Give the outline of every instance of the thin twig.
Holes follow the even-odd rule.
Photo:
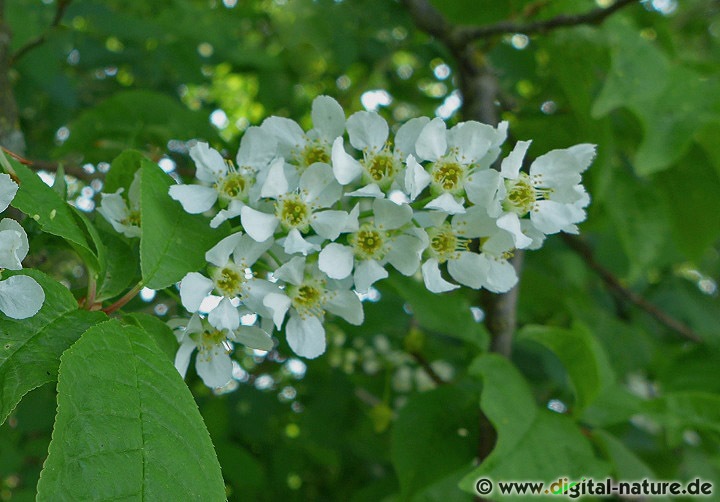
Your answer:
[[[621,284],[620,280],[611,272],[597,262],[590,247],[585,242],[578,238],[567,234],[562,234],[563,241],[584,260],[588,267],[597,273],[606,286],[621,298],[631,303],[646,312],[662,324],[686,338],[695,342],[702,342],[702,338],[693,330],[688,326],[651,303],[640,295],[630,290]]]
[[[58,0],[56,6],[55,14],[51,23],[41,35],[29,41],[18,49],[10,58],[10,66],[13,66],[20,59],[32,50],[41,45],[45,42],[49,34],[58,27],[63,17],[68,6],[71,4],[72,0]]]
[[[418,352],[414,351],[409,353],[414,359],[422,368],[424,371],[436,385],[441,386],[447,383],[432,367],[429,361],[421,354]]]
[[[548,19],[525,23],[505,21],[483,26],[459,26],[450,34],[453,45],[462,46],[476,40],[485,39],[499,35],[519,33],[528,34],[544,33],[559,28],[583,25],[599,25],[608,17],[625,6],[639,3],[638,0],[618,0],[612,5],[605,8],[596,8],[585,13],[572,15],[564,14]]]

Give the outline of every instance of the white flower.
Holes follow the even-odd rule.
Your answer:
[[[409,224],[413,216],[412,208],[406,204],[399,205],[390,200],[377,198],[373,203],[373,219],[362,222],[356,231],[348,235],[348,245],[333,243],[327,244],[319,254],[319,268],[331,278],[340,280],[350,276],[354,269],[353,277],[356,290],[365,293],[373,283],[388,276],[384,266],[388,262],[405,275],[413,275],[418,269],[423,249],[427,246],[427,236],[424,231]]]
[[[425,252],[428,258],[421,267],[425,284],[429,291],[438,293],[458,289],[458,285],[445,280],[440,272],[440,265],[446,262],[448,272],[453,279],[463,285],[476,289],[484,288],[494,292],[506,292],[516,284],[518,279],[514,268],[508,261],[514,247],[511,235],[496,226],[494,219],[487,216],[484,209],[477,206],[469,209],[466,213],[453,216],[452,220],[426,229],[429,239],[429,244]],[[481,238],[480,253],[472,252],[469,247],[471,239]]]
[[[124,189],[120,188],[115,193],[109,194],[105,193],[101,194],[101,201],[98,211],[113,227],[116,231],[130,238],[141,236],[141,217],[140,204],[141,200],[140,187],[140,171],[138,170],[135,174],[128,193],[129,204],[122,195]]]
[[[356,225],[356,213],[349,213],[345,211],[327,209],[338,201],[341,195],[341,188],[334,178],[330,166],[320,163],[316,163],[306,169],[301,176],[297,189],[291,188],[283,170],[280,166],[271,169],[263,187],[263,196],[275,200],[273,214],[246,206],[241,211],[242,226],[251,237],[260,242],[271,239],[279,225],[287,235],[283,243],[285,252],[289,254],[299,253],[308,254],[320,250],[319,242],[303,238],[312,229],[320,238],[320,242],[325,239],[334,240],[343,232],[353,229]]]
[[[31,317],[37,313],[41,308],[45,298],[45,294],[41,286],[33,278],[23,275],[15,275],[0,282],[0,311],[9,317],[16,319],[23,319]]]
[[[208,322],[217,329],[236,330],[240,325],[240,312],[238,308],[241,302],[251,311],[259,314],[267,319],[272,315],[262,303],[264,296],[270,292],[278,291],[278,287],[268,281],[255,278],[249,269],[273,244],[272,240],[259,243],[246,234],[236,233],[223,239],[206,253],[205,258],[211,265],[209,278],[197,272],[190,272],[180,282],[180,295],[183,306],[190,312],[198,312],[203,300],[214,291],[223,297],[209,313]]]
[[[497,128],[474,121],[462,122],[448,130],[444,121],[439,118],[435,118],[424,126],[417,139],[416,146],[417,159],[413,156],[407,159],[408,166],[405,177],[406,191],[413,201],[429,184],[431,194],[436,197],[430,208],[442,210],[454,214],[463,212],[457,207],[462,205],[464,195],[473,200],[474,194],[469,193],[479,188],[474,183],[467,184],[474,174],[485,172],[500,153],[500,147],[507,135],[507,122],[502,122]],[[418,161],[427,161],[431,164],[425,170]]]
[[[19,187],[11,178],[8,174],[0,173],[0,212],[5,211],[16,194]]]
[[[18,270],[22,269],[22,262],[29,250],[27,235],[19,223],[12,219],[8,218],[4,218],[0,223],[0,269]]]
[[[498,221],[498,225],[512,234],[517,248],[531,247],[532,239],[522,232],[520,218],[528,214],[533,227],[544,234],[552,234],[562,231],[577,234],[576,224],[586,219],[585,207],[589,204],[589,197],[581,184],[581,173],[585,171],[595,156],[595,145],[581,144],[565,149],[553,150],[537,158],[531,165],[528,174],[520,172],[524,155],[530,145],[530,141],[520,141],[503,161],[501,171],[501,182],[498,188],[498,194],[490,205],[491,213],[503,212]]]
[[[347,129],[351,145],[363,153],[363,159],[359,161],[350,156],[345,150],[342,137],[338,137],[333,144],[332,153],[333,171],[338,182],[343,185],[348,185],[362,176],[362,181],[366,186],[356,195],[365,196],[389,190],[404,167],[403,163],[408,155],[415,155],[415,143],[420,132],[430,119],[425,117],[412,119],[401,126],[395,137],[395,147],[392,151],[388,142],[389,130],[387,122],[375,112],[360,111],[350,116],[347,122]],[[379,187],[379,191],[368,187]]]
[[[325,332],[323,323],[326,312],[338,315],[353,325],[361,325],[364,317],[361,303],[356,294],[339,283],[328,278],[314,265],[306,265],[305,257],[294,257],[274,272],[274,276],[287,284],[282,292],[268,294],[264,300],[265,305],[272,310],[276,327],[280,329],[287,313],[288,319],[285,329],[287,340],[291,348],[297,355],[312,359],[322,354],[326,347]]]
[[[302,172],[308,167],[319,162],[329,165],[331,145],[336,138],[342,135],[345,129],[345,114],[342,108],[333,98],[326,96],[319,96],[313,101],[311,114],[314,128],[305,133],[295,121],[287,118],[273,116],[268,118],[262,123],[261,128],[276,138],[279,154],[288,162],[297,168],[298,172]]]

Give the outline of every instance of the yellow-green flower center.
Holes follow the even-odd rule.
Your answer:
[[[130,210],[127,217],[123,219],[120,223],[124,225],[140,227],[141,225],[141,212],[137,210]]]
[[[230,263],[224,267],[220,267],[214,270],[213,274],[213,281],[218,292],[224,296],[230,298],[241,295],[246,281],[244,271],[233,263]]]
[[[358,231],[351,234],[348,239],[353,248],[354,253],[358,258],[367,260],[370,259],[379,260],[383,258],[387,251],[387,246],[388,236],[387,232],[378,229],[370,224],[363,224]]]
[[[304,283],[298,286],[288,286],[287,291],[293,306],[303,319],[311,315],[322,319],[324,315],[324,311],[323,306],[325,302],[325,289],[323,281],[316,279],[307,279]]]
[[[385,188],[390,185],[396,176],[400,168],[398,160],[392,153],[388,151],[387,147],[379,152],[366,158],[362,163],[365,169],[367,176],[374,182],[378,184],[381,188]]]
[[[218,189],[220,197],[228,200],[235,199],[243,199],[246,197],[249,186],[248,179],[242,174],[235,172],[229,174],[220,181]]]
[[[463,177],[465,173],[465,167],[457,162],[450,160],[439,160],[433,166],[431,170],[432,182],[432,187],[436,193],[445,192],[456,194],[462,191],[463,187]]]
[[[307,203],[303,200],[299,194],[289,194],[281,198],[276,205],[276,215],[285,229],[291,229],[296,228],[302,232],[307,232],[309,228],[309,219],[312,213],[311,209]]]
[[[298,160],[302,167],[306,167],[319,162],[329,164],[331,159],[328,147],[327,145],[317,140],[313,141],[308,141],[305,145],[300,153]]]
[[[456,234],[449,223],[445,223],[438,227],[428,229],[427,231],[430,242],[427,252],[433,257],[437,259],[439,263],[443,263],[450,259],[456,259],[458,256],[458,252],[468,250],[470,240]]]
[[[531,211],[536,201],[538,194],[532,184],[529,176],[525,173],[520,173],[519,177],[515,180],[505,180],[505,185],[507,190],[507,194],[501,205],[505,211],[514,212],[521,216],[526,214]]]

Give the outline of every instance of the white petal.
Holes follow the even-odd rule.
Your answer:
[[[354,278],[355,289],[361,293],[365,293],[377,281],[388,277],[388,272],[376,260],[362,260],[364,261],[359,261],[355,269]]]
[[[240,317],[237,307],[233,306],[230,299],[225,296],[216,307],[208,314],[208,320],[212,326],[219,330],[226,330],[233,331],[239,327],[240,323]]]
[[[15,196],[17,192],[19,187],[12,179],[9,175],[4,173],[0,173],[0,212],[5,211]]]
[[[439,118],[433,118],[422,130],[416,142],[416,150],[418,157],[424,160],[434,161],[445,155],[447,149],[446,126],[444,121]]]
[[[169,194],[171,198],[181,203],[184,210],[191,214],[200,214],[212,208],[218,197],[218,192],[215,188],[199,185],[172,185],[169,189]]]
[[[242,137],[239,149],[236,158],[237,165],[241,168],[248,167],[258,170],[268,165],[274,159],[277,154],[277,140],[270,134],[259,127],[249,127]]]
[[[301,148],[306,142],[302,128],[297,123],[290,119],[282,117],[271,116],[262,123],[261,128],[276,138],[279,152],[282,157],[291,158],[293,151]]]
[[[497,219],[497,225],[498,227],[507,231],[511,234],[516,248],[521,249],[526,248],[532,244],[533,240],[527,236],[522,231],[520,221],[516,213],[506,213]]]
[[[405,189],[411,201],[415,200],[420,193],[431,183],[431,176],[415,159],[411,154],[407,159],[407,168],[405,172],[404,183],[405,181]]]
[[[213,388],[221,387],[228,383],[232,378],[232,362],[230,357],[225,351],[224,347],[218,346],[213,348],[212,353],[199,353],[196,357],[196,370],[206,386]]]
[[[402,234],[395,239],[390,250],[385,258],[394,268],[404,275],[409,276],[415,273],[420,265],[421,254],[427,245],[427,241],[422,239],[416,235]],[[416,229],[421,232],[425,232],[419,229]]]
[[[224,267],[228,262],[231,255],[241,240],[244,235],[240,232],[236,232],[222,239],[218,243],[205,253],[205,260],[210,263],[219,267]]]
[[[279,221],[274,215],[261,212],[245,205],[241,210],[241,223],[245,232],[258,242],[264,242],[273,236]]]
[[[363,322],[364,318],[362,303],[358,297],[353,291],[347,290],[339,290],[329,293],[329,297],[325,307],[326,310],[344,319],[351,324],[360,326]]]
[[[233,255],[235,263],[245,267],[250,267],[268,250],[272,247],[275,241],[271,238],[263,242],[257,242],[250,236],[246,234],[239,239]]]
[[[348,219],[348,213],[344,211],[334,210],[325,210],[313,214],[311,218],[310,224],[317,234],[324,238],[331,240],[336,240],[345,227]]]
[[[444,193],[430,202],[425,207],[425,209],[435,209],[452,215],[466,213],[462,203],[462,199],[456,199],[451,193]]]
[[[501,167],[501,173],[504,178],[513,180],[518,178],[524,157],[532,141],[518,141],[513,149],[507,157],[502,160]]]
[[[0,231],[11,230],[19,234],[19,242],[16,242],[16,247],[15,245],[17,259],[21,261],[25,258],[29,250],[29,245],[26,232],[22,226],[16,221],[10,218],[5,218],[0,221]],[[0,265],[0,268],[11,268],[1,265]],[[3,245],[0,242],[0,247]]]
[[[500,173],[494,169],[484,169],[475,172],[465,181],[465,189],[467,197],[472,203],[485,209],[491,214],[498,214],[502,211],[501,206],[501,201],[499,200],[498,191],[503,183]]]
[[[246,282],[244,294],[242,300],[245,305],[252,311],[263,317],[271,317],[272,313],[263,303],[266,296],[272,293],[281,293],[282,291],[278,285],[266,280],[262,279],[251,278]]]
[[[190,312],[197,312],[204,298],[214,289],[214,285],[213,281],[199,273],[195,272],[190,272],[181,280],[180,287],[180,295],[183,306]]]
[[[536,203],[536,209],[533,209],[530,214],[531,220],[536,228],[546,234],[553,234],[559,232],[567,226],[585,220],[586,214],[584,210],[572,204],[566,204],[560,203],[550,200],[543,200]]]
[[[216,215],[210,222],[210,228],[217,228],[223,223],[228,220],[236,217],[240,215],[243,208],[246,204],[236,199],[232,199],[227,208],[219,211]]]
[[[343,143],[342,137],[338,137],[334,142],[332,148],[332,168],[334,176],[341,185],[346,185],[350,183],[360,176],[362,172],[362,167],[360,163],[346,152]]]
[[[413,216],[413,209],[407,204],[397,204],[389,199],[383,199],[377,198],[373,204],[373,209],[376,226],[377,225],[384,230],[393,230],[401,227],[411,221]]]
[[[330,243],[320,251],[318,264],[320,270],[333,279],[343,279],[349,276],[352,272],[354,259],[352,248],[335,243]]]
[[[253,349],[269,351],[274,347],[274,343],[272,337],[262,329],[256,327],[246,326],[242,326],[235,332],[235,337],[236,341],[248,347]]]
[[[298,315],[292,315],[289,320],[286,327],[286,337],[289,345],[294,352],[299,356],[311,359],[315,358],[325,352],[326,343],[325,340],[325,331],[323,325],[317,317],[311,315],[302,320]]]
[[[41,308],[45,299],[45,294],[42,288],[33,278],[22,275],[17,275],[0,282],[0,310],[9,317],[15,319],[24,319],[34,316]]]
[[[266,178],[262,186],[261,197],[268,197],[277,199],[281,195],[287,193],[289,189],[289,184],[284,172],[284,165],[285,163],[283,158],[279,158],[272,163],[270,167]]]
[[[361,151],[377,152],[382,149],[388,137],[389,131],[387,122],[377,112],[359,111],[350,116],[347,122],[347,128],[350,141],[353,147]]]
[[[328,96],[320,95],[313,100],[311,114],[314,130],[318,132],[319,136],[330,142],[342,135],[345,129],[345,112],[336,100]]]
[[[226,163],[220,153],[213,149],[206,143],[199,142],[189,149],[189,154],[195,163],[197,168],[196,173],[196,178],[207,183],[213,183],[227,174],[228,168]]]
[[[195,343],[188,337],[180,346],[176,354],[174,363],[175,367],[183,378],[186,376],[187,371],[190,361],[192,353],[196,347]]]
[[[112,225],[115,230],[129,238],[140,237],[141,233],[141,229],[137,226],[121,223],[129,217],[129,211],[126,202],[120,194],[122,189],[113,194],[101,194],[101,204],[97,211]]]
[[[416,143],[421,131],[430,120],[428,117],[418,117],[409,120],[400,127],[395,135],[395,151],[399,153],[401,158],[404,159],[410,155],[417,156],[415,148]]]
[[[486,155],[492,144],[496,131],[492,126],[475,121],[468,121],[459,123],[448,131],[448,147],[457,147],[457,159],[464,164],[470,164],[476,162]]]
[[[263,300],[263,304],[269,309],[271,310],[274,324],[278,330],[281,328],[285,315],[291,304],[291,299],[284,294],[278,293],[268,293]]]
[[[488,257],[484,253],[480,257],[484,263],[482,267],[487,267],[487,275],[484,286],[489,291],[497,293],[503,293],[508,291],[517,284],[518,278],[514,268],[507,260],[500,260]]]
[[[373,183],[352,192],[347,193],[346,195],[352,197],[365,197],[382,198],[386,195],[382,191],[377,184]]]
[[[306,259],[303,257],[295,256],[272,273],[274,277],[285,282],[299,286],[303,282],[304,276]]]
[[[356,204],[353,208],[348,215],[345,225],[342,231],[344,233],[354,232],[359,230],[359,220],[358,222],[359,214],[359,204]]]
[[[427,289],[432,292],[439,293],[453,290],[459,288],[460,286],[450,283],[442,278],[437,258],[432,258],[423,263],[421,268],[424,282]]]
[[[326,164],[317,163],[308,167],[301,176],[299,184],[299,190],[307,192],[306,200],[310,202],[315,202],[322,207],[335,203],[339,198],[342,191],[340,186],[335,178],[332,168]],[[324,193],[327,189],[334,194]],[[335,191],[337,191],[337,196],[335,196]]]
[[[283,243],[284,251],[288,254],[300,253],[306,255],[320,250],[320,246],[308,240],[304,239],[301,233],[296,229],[291,229]]]
[[[19,249],[22,244],[22,238],[20,233],[15,230],[11,229],[0,231],[0,269],[21,270],[22,268],[22,259],[19,255]]]
[[[448,271],[453,278],[459,283],[474,289],[480,289],[485,281],[488,270],[487,262],[482,260],[479,254],[468,252],[460,252],[457,260],[448,260]]]
[[[452,219],[452,226],[457,231],[462,231],[465,237],[470,238],[487,237],[493,234],[500,232],[496,223],[496,218],[490,217],[482,207],[478,206],[472,206],[463,214],[454,215]]]
[[[567,185],[576,185],[580,183],[581,179],[581,173],[587,169],[595,154],[595,146],[588,144],[582,144],[566,149],[553,150],[537,158],[530,167],[530,174],[535,182],[537,176],[543,177],[538,185],[544,186]]]

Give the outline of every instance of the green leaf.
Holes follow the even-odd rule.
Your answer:
[[[127,239],[123,239],[119,234],[100,231],[99,233],[106,245],[107,255],[107,265],[104,279],[96,298],[99,301],[112,298],[127,290],[131,284],[136,284],[139,280],[139,265],[138,246],[131,246]]]
[[[651,418],[666,427],[668,440],[671,447],[676,447],[683,443],[683,433],[688,429],[706,433],[720,434],[720,395],[699,391],[669,393],[661,397],[645,403],[645,413]]]
[[[114,193],[119,189],[123,189],[127,192],[134,178],[135,173],[141,166],[144,156],[141,152],[134,150],[125,150],[112,161],[111,166],[105,178],[105,182],[103,186],[103,192],[108,193]]]
[[[120,92],[83,113],[69,125],[70,135],[68,139],[58,150],[59,156],[74,152],[82,152],[86,162],[98,162],[113,158],[128,148],[147,149],[149,145],[164,149],[170,139],[191,137],[212,138],[216,136],[204,114],[187,109],[178,101],[162,93],[143,90],[130,90]]]
[[[62,357],[58,385],[58,411],[49,454],[38,484],[38,500],[225,500],[224,484],[211,441],[192,396],[177,371],[145,331],[133,326],[123,326],[118,320],[112,320],[89,329]]]
[[[608,432],[601,429],[593,430],[592,437],[593,439],[613,465],[613,473],[617,479],[636,480],[645,478],[652,479],[656,479],[655,473],[639,458],[626,446],[617,438]]]
[[[67,184],[65,178],[65,173],[62,164],[59,164],[56,172],[52,187],[53,189],[58,195],[62,200],[67,200],[68,191],[67,188]]]
[[[585,326],[579,324],[570,329],[536,325],[527,325],[518,334],[518,340],[531,340],[547,348],[560,360],[568,374],[576,399],[574,413],[579,416],[594,400],[603,390],[614,382],[614,376],[607,357],[599,344]]]
[[[400,296],[410,304],[414,318],[420,326],[430,331],[438,333],[471,343],[482,350],[486,350],[489,344],[489,336],[484,326],[474,320],[470,307],[469,301],[459,291],[440,295],[430,292],[414,279],[402,276],[398,274],[393,274],[387,280],[388,284],[394,288]]]
[[[483,379],[483,390],[481,398],[481,408],[497,431],[497,442],[495,448],[482,464],[462,480],[461,488],[475,494],[475,482],[482,477],[496,480],[525,479],[530,480],[555,481],[561,476],[572,478],[607,476],[609,467],[595,456],[592,446],[578,425],[568,417],[537,407],[525,379],[509,361],[495,354],[487,354],[478,357],[471,367],[471,372]],[[508,497],[507,500],[526,500],[522,497]]]
[[[155,342],[158,346],[168,357],[170,361],[174,361],[178,346],[177,340],[170,327],[164,322],[152,315],[137,312],[123,316],[123,321],[127,324],[134,325],[144,330]]]
[[[24,270],[23,274],[34,278],[42,287],[45,293],[45,301],[39,312],[29,319],[19,320],[10,319],[0,313],[0,423],[4,422],[8,415],[26,393],[39,386],[56,379],[61,354],[80,337],[87,328],[106,318],[103,313],[78,310],[77,302],[67,288],[37,270]],[[6,277],[14,274],[6,271],[2,275]]]
[[[89,240],[84,223],[77,214],[75,209],[66,203],[53,188],[44,183],[38,175],[25,166],[11,158],[9,160],[20,181],[20,188],[12,203],[13,207],[17,208],[39,223],[44,232],[64,238],[78,253],[85,262],[95,270],[100,270],[101,266],[94,244]]]
[[[477,414],[475,393],[455,386],[444,386],[434,390],[413,396],[401,410],[393,426],[391,456],[399,478],[403,497],[408,499],[418,492],[461,468],[469,468],[475,453]]]
[[[206,264],[205,253],[226,234],[227,225],[214,229],[210,228],[208,219],[200,215],[193,215],[186,213],[178,202],[170,198],[167,191],[174,182],[160,167],[148,160],[142,160],[141,192],[142,230],[140,249],[142,278],[145,286],[154,289],[162,289],[179,281],[189,272],[198,270]]]

